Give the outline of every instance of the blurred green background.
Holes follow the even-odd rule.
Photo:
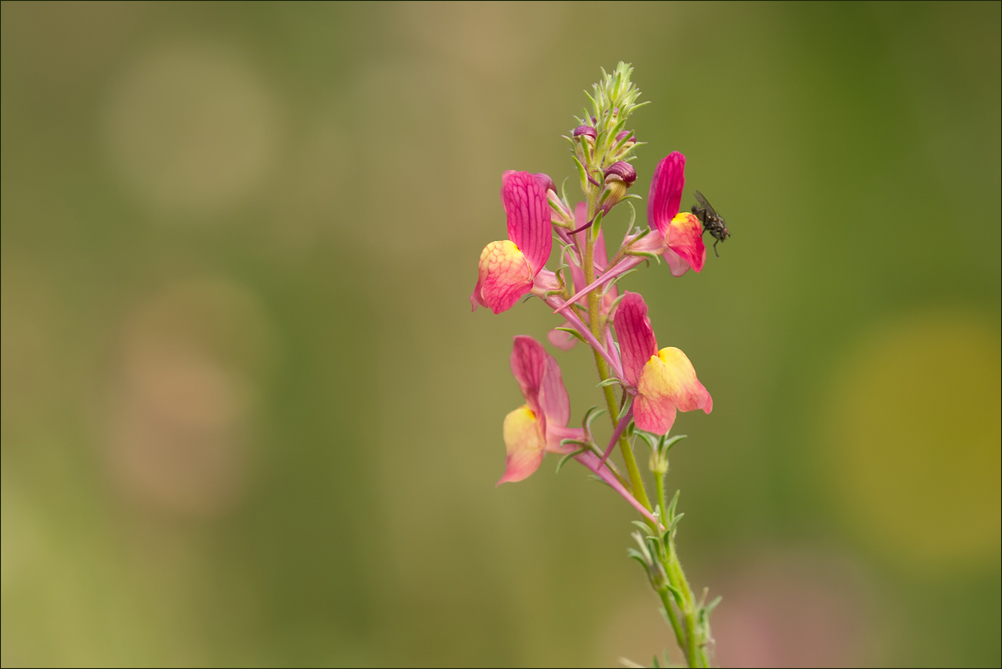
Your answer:
[[[642,196],[656,161],[674,149],[688,155],[685,207],[698,186],[725,217],[733,235],[701,273],[673,279],[662,265],[631,276],[622,285],[645,293],[660,343],[685,350],[714,398],[713,414],[681,414],[676,430],[691,436],[674,451],[669,486],[682,488],[679,549],[694,585],[725,597],[714,618],[718,662],[727,665],[995,665],[1000,658],[1000,4],[46,4],[2,3],[2,664],[613,665],[621,655],[643,662],[672,642],[639,568],[625,558],[632,511],[575,466],[553,476],[554,459],[526,482],[493,488],[503,469],[502,419],[523,401],[507,366],[512,334],[544,335],[558,321],[536,300],[498,316],[468,310],[479,251],[505,233],[499,179],[506,168],[549,173],[558,183],[574,172],[563,140],[601,68],[629,60],[649,106],[635,114]],[[558,353],[577,418],[600,399],[587,350]]]

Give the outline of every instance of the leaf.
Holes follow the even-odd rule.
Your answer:
[[[580,454],[589,450],[588,448],[582,448],[575,451],[564,455],[558,463],[556,469],[555,473],[559,474],[560,471],[564,464],[569,460]]]
[[[576,155],[572,156],[572,157],[578,169],[581,180],[581,186],[583,191],[588,192],[588,177],[587,172],[584,166],[581,162]]]
[[[667,439],[664,443],[662,447],[664,453],[667,453],[674,444],[682,440],[687,438],[687,435],[677,435]]]
[[[633,227],[635,223],[636,217],[636,212],[634,207],[630,201],[625,201],[630,210],[630,216],[627,230],[624,237],[628,236]]]
[[[583,337],[576,329],[568,327],[556,327],[555,330],[566,332],[574,336],[581,341],[587,343]]]
[[[590,433],[590,427],[593,420],[605,412],[606,411],[595,406],[591,406],[586,413],[581,424],[585,430]]]
[[[619,378],[615,377],[610,378],[605,380],[598,383],[596,387],[604,387],[614,385],[618,385],[622,386],[623,382]]]
[[[646,571],[650,565],[645,556],[641,553],[635,549],[631,548],[627,548],[628,557],[631,559],[634,559],[638,561],[643,565]]]
[[[644,533],[645,537],[650,537],[652,533],[651,529],[647,523],[637,520],[635,520],[630,522],[641,529]]]
[[[596,214],[593,220],[592,229],[592,238],[596,240],[601,228],[602,220],[604,216],[604,210],[600,209]]]

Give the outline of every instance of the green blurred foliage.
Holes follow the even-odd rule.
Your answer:
[[[688,155],[686,206],[697,186],[726,217],[733,236],[700,274],[674,279],[660,266],[623,281],[646,296],[660,343],[685,349],[714,398],[714,413],[681,415],[676,430],[691,435],[675,452],[669,483],[682,489],[680,551],[694,581],[725,597],[717,615],[718,658],[726,664],[1000,664],[999,398],[1000,376],[1000,4],[81,4],[2,3],[2,233],[2,664],[609,665],[621,654],[642,661],[671,641],[638,569],[625,559],[631,510],[572,466],[553,477],[550,460],[529,481],[493,488],[503,468],[502,417],[522,401],[507,366],[512,334],[544,336],[557,323],[537,300],[499,316],[467,311],[480,248],[504,233],[498,189],[506,168],[574,177],[562,135],[602,67],[628,60],[650,105],[637,113],[639,193],[659,159],[673,149]],[[587,350],[559,354],[577,418],[600,399]]]

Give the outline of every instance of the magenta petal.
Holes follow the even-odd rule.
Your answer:
[[[503,175],[503,182],[501,195],[507,218],[507,226],[509,238],[526,257],[534,273],[538,272],[544,267],[550,256],[552,245],[552,231],[551,214],[545,190],[534,175],[524,172],[506,171]]]
[[[685,156],[677,151],[671,153],[658,164],[653,175],[648,202],[648,224],[666,237],[670,223],[679,210],[684,183],[684,174]]]
[[[547,423],[562,427],[567,425],[570,415],[569,397],[563,382],[559,365],[553,357],[544,351],[546,358],[546,366],[539,392],[538,400]],[[537,343],[542,350],[542,345]]]
[[[543,188],[545,192],[551,190],[556,193],[555,185],[551,177],[544,173],[537,173],[533,175],[536,180]]]
[[[548,354],[540,343],[530,336],[520,335],[514,337],[513,350],[510,359],[512,372],[520,387],[522,394],[530,408],[537,417],[541,417],[545,415],[540,406],[539,395],[547,365]]]
[[[627,291],[620,303],[614,317],[614,324],[619,343],[625,380],[631,385],[637,386],[644,366],[658,351],[656,339],[647,314],[647,306],[640,294]]]

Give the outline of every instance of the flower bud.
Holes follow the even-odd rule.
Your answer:
[[[623,138],[629,138],[624,145],[631,145],[637,143],[633,132],[634,131],[624,130],[616,135],[615,140],[617,144],[625,139]]]
[[[636,179],[636,170],[630,163],[623,161],[617,161],[604,171],[605,182],[608,186],[612,181],[618,181],[622,182],[628,187],[634,183]]]
[[[597,137],[597,132],[594,127],[586,125],[581,125],[576,128],[573,132],[573,136],[577,138],[584,136],[590,137],[593,142]]]
[[[604,171],[605,179],[605,186],[607,193],[603,206],[606,212],[625,197],[627,189],[636,181],[636,170],[631,164],[624,161],[617,161]]]

